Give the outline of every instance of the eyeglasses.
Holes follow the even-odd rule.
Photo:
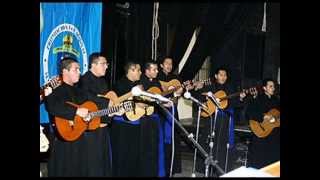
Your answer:
[[[109,66],[109,63],[105,62],[101,63],[100,61],[99,63],[96,64],[99,64]]]

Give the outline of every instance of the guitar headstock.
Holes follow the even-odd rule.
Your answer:
[[[59,76],[55,76],[49,80],[46,84],[40,87],[40,102],[42,101],[45,95],[44,89],[48,87],[52,87],[50,88],[54,89],[61,85],[62,83],[62,78]]]
[[[245,93],[250,95],[254,97],[254,98],[258,96],[257,95],[263,91],[262,86],[257,86],[249,88],[244,91]]]
[[[60,76],[55,76],[54,78],[50,79],[49,83],[50,83],[51,88],[54,89],[61,85],[62,84],[62,80]]]
[[[52,78],[39,89],[44,89],[48,87],[52,87],[50,88],[54,89],[61,85],[62,83],[62,78],[59,76],[55,76]]]
[[[123,107],[125,111],[133,111],[134,109],[134,102],[132,101],[126,101],[122,103],[122,107]]]

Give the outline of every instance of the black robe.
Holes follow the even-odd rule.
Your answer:
[[[175,138],[174,142],[175,149],[173,166],[173,170],[172,174],[179,173],[181,173],[181,167],[182,169],[181,160],[181,137],[182,135],[180,130],[176,125],[175,127]],[[165,156],[166,168],[166,172],[169,176],[170,172],[171,163],[172,149],[172,144],[170,140],[170,143],[165,143]],[[168,82],[174,79],[176,79],[180,81],[180,83],[182,83],[182,79],[178,76],[172,73],[166,74],[161,70],[158,75],[158,80]],[[177,105],[175,104],[175,117],[179,122],[179,118],[177,109]],[[164,111],[160,111],[160,115],[162,116],[162,119],[165,119],[167,117]],[[172,93],[169,97],[173,97]],[[170,122],[169,126],[173,126]],[[163,122],[164,126],[166,122]],[[169,118],[171,118],[170,115]]]
[[[253,134],[252,133],[252,138],[249,147],[248,162],[248,166],[256,168],[262,168],[270,164],[280,160],[280,128],[274,128],[272,132],[265,138],[260,138]],[[274,108],[278,109],[280,112],[280,104],[279,99],[275,96],[268,97],[267,95],[263,93],[256,98],[247,108],[247,116],[249,120],[255,120],[261,123],[263,120],[263,114]]]
[[[109,123],[110,125],[110,118],[107,116],[102,116],[101,119],[101,123],[107,123],[108,126],[96,129],[98,130],[85,133],[84,136],[86,144],[87,152],[87,156],[88,176],[112,176],[112,164],[111,160],[112,160],[110,136],[109,132],[110,130]],[[109,100],[102,98],[98,98],[96,94],[106,94],[109,90],[108,85],[104,77],[96,77],[91,71],[87,71],[80,79],[79,86],[82,90],[86,92],[88,96],[94,98],[97,105],[99,109],[103,109],[108,107]]]
[[[143,176],[154,177],[158,176],[158,160],[157,156],[158,152],[158,148],[157,133],[158,133],[156,124],[153,123],[149,117],[145,116],[136,121],[129,122],[124,114],[123,116],[119,117],[115,116],[112,123],[111,130],[112,147],[113,157],[113,175],[117,177],[139,177]],[[119,97],[131,91],[132,87],[142,83],[138,82],[140,81],[133,82],[125,77],[116,83],[114,90]]]
[[[140,80],[142,85],[143,85],[145,91],[146,91],[150,88],[153,87],[157,87],[161,89],[162,91],[161,85],[158,79],[157,78],[150,80],[147,76],[143,74],[142,76],[141,74],[141,80]]]
[[[80,88],[84,91],[86,92],[89,97],[95,98],[95,102],[96,102],[99,109],[103,109],[108,107],[109,100],[105,98],[98,98],[97,94],[105,95],[109,90],[109,88],[105,78],[103,77],[96,77],[91,71],[87,71],[83,76],[81,76],[78,86]],[[108,116],[103,116],[100,120],[104,123],[110,123],[110,119],[111,120]]]
[[[157,80],[168,82],[171,80],[176,79],[180,81],[180,83],[183,83],[181,78],[177,75],[173,73],[169,73],[168,75],[166,74],[161,70],[158,74],[157,78],[159,79]]]
[[[86,136],[93,132],[84,132],[77,141],[68,142],[63,140],[59,135],[55,128],[53,132],[50,136],[51,147],[50,156],[48,163],[48,176],[74,176],[78,177],[91,176],[101,176],[105,174],[95,174],[96,170],[92,171],[92,170],[88,165],[92,164],[91,160],[92,161],[97,160],[93,158],[88,160],[88,144]],[[76,114],[76,108],[69,105],[64,102],[68,101],[77,104],[81,104],[89,100],[97,103],[95,97],[88,96],[84,91],[75,86],[71,86],[64,83],[54,90],[45,100],[46,108],[51,118],[52,124],[53,116],[58,116],[66,119],[73,120]],[[99,165],[99,168],[104,168]],[[104,170],[99,171],[102,173]]]
[[[232,167],[232,162],[231,162],[233,154],[233,149],[231,148],[229,138],[233,138],[229,131],[232,127],[232,122],[230,118],[230,114],[228,110],[232,109],[236,106],[240,105],[239,96],[228,100],[228,106],[222,112],[218,113],[216,122],[214,122],[215,113],[212,114],[212,125],[210,116],[207,118],[201,118],[200,122],[199,137],[199,142],[202,147],[209,153],[210,152],[209,143],[210,142],[208,136],[210,133],[210,126],[214,131],[215,135],[213,141],[214,145],[212,150],[213,152],[213,159],[218,161],[218,166],[225,171],[225,167],[227,167],[226,171],[228,172]],[[214,82],[212,85],[206,86],[201,89],[197,91],[192,91],[193,96],[197,98],[200,102],[206,102],[206,97],[200,93],[211,91],[213,94],[220,90],[226,91],[227,96],[235,92],[235,91],[232,85],[227,83],[221,84]],[[199,172],[204,173],[205,171],[204,159],[202,155],[197,158],[196,170]],[[214,176],[218,176],[220,175],[214,167],[213,172],[212,170]],[[198,110],[198,105],[192,106]],[[229,150],[227,147],[229,143]],[[233,129],[230,130],[233,131]]]

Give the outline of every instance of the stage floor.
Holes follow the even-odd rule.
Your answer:
[[[250,132],[245,131],[248,129],[247,126],[235,126],[236,131],[235,132],[235,149],[236,147],[235,153],[234,153],[230,164],[229,164],[231,167],[229,171],[233,170],[246,165],[246,157],[247,147],[248,149],[247,142],[249,136],[250,138]],[[176,174],[174,174],[174,177],[191,177],[192,172],[193,162],[194,149],[193,149],[183,141],[181,141],[182,149],[181,157],[182,161],[182,173]],[[191,123],[192,119],[187,119],[189,120],[183,120],[182,123],[186,130],[190,133],[194,133],[195,131],[195,126]],[[43,158],[42,162],[40,162],[40,169],[43,175],[42,177],[47,177],[47,167],[46,158]],[[204,177],[204,173],[196,173],[196,177]]]

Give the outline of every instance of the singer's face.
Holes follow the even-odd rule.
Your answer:
[[[73,83],[77,83],[79,81],[80,75],[80,67],[78,63],[73,62],[72,64],[71,62],[70,69],[68,70],[64,69],[63,72],[66,76],[67,77],[69,82],[71,81]]]
[[[102,56],[99,57],[97,62],[92,64],[91,70],[93,71],[95,75],[99,77],[104,76],[108,67],[108,64],[106,58]]]
[[[161,63],[161,67],[162,67],[164,72],[166,73],[170,73],[171,72],[173,67],[172,63],[172,59],[170,58],[166,58],[163,63],[162,65]]]
[[[224,84],[225,83],[227,79],[227,75],[226,71],[222,70],[221,69],[218,73],[218,74],[215,75],[216,81],[220,84]]]
[[[266,94],[270,95],[274,95],[275,87],[275,86],[273,81],[268,81],[266,86],[263,87],[263,89],[264,89]]]
[[[152,78],[153,79],[157,77],[158,71],[158,66],[155,64],[151,64],[149,68],[150,69],[146,69],[146,73],[147,77]]]
[[[134,65],[136,66],[132,66],[129,70],[129,74],[130,72],[132,76],[135,81],[140,80],[140,78],[142,71],[141,73],[141,68],[139,64]]]

